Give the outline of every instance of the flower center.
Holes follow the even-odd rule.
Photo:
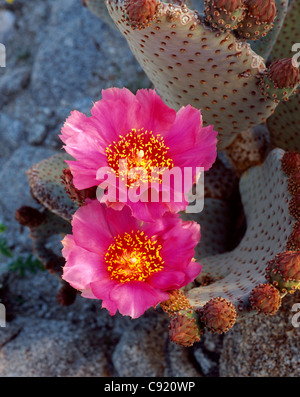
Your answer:
[[[174,165],[172,160],[168,155],[169,148],[165,145],[164,139],[159,134],[155,135],[150,131],[132,129],[127,135],[123,136],[120,135],[120,139],[118,142],[114,142],[106,148],[106,153],[108,161],[108,165],[115,171],[116,175],[124,180],[126,178],[128,188],[133,183],[139,179],[145,182],[151,182],[151,171],[159,169],[160,173],[167,169],[171,169]],[[147,177],[139,175],[134,178],[128,178],[128,172],[135,167],[143,167],[147,172]],[[126,170],[119,170],[120,160],[127,160],[127,166]]]
[[[107,264],[107,268],[110,275],[111,279],[116,280],[122,283],[130,281],[144,281],[153,273],[161,271],[163,268],[164,262],[160,254],[161,248],[157,241],[151,240],[142,231],[132,232],[121,236],[119,235],[114,238],[115,241],[109,247],[105,256],[105,260]]]

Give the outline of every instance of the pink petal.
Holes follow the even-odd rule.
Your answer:
[[[98,168],[90,168],[86,166],[82,163],[78,161],[66,161],[70,169],[73,176],[73,182],[75,187],[80,190],[89,188],[94,186],[98,186],[99,182],[96,178],[96,175]]]
[[[66,264],[63,268],[63,273],[62,278],[75,288],[75,289],[82,290],[88,289],[91,282],[98,280],[104,277],[107,273],[105,266],[102,262],[102,259],[96,254],[88,251],[78,246],[74,246],[72,250],[69,254]]]
[[[110,278],[106,278],[102,280],[95,282],[90,285],[92,292],[98,299],[102,300],[102,307],[107,309],[112,316],[116,313],[118,306],[118,302],[116,302],[110,298],[111,291],[119,285],[116,281],[110,279]]]
[[[187,266],[194,256],[195,254],[194,248],[200,240],[200,226],[195,222],[183,222],[182,225],[184,227],[176,227],[172,229],[167,233],[165,233],[160,237],[164,239],[164,241],[161,253],[162,256],[165,261],[165,266],[169,268],[173,268],[175,270],[185,270]]]
[[[74,215],[72,222],[74,239],[77,245],[87,250],[98,254],[102,256],[106,251],[113,240],[113,236],[109,227],[107,219],[107,213],[104,205],[99,203],[98,200],[90,200],[87,205],[79,208]]]
[[[202,119],[200,111],[190,105],[181,108],[177,113],[176,118],[174,123],[169,130],[164,136],[165,143],[169,148],[169,154],[172,158],[176,153],[180,153],[193,147],[196,141],[197,135],[202,126]]]
[[[174,122],[176,117],[176,111],[168,107],[156,93],[154,90],[141,89],[137,91],[136,96],[137,99],[141,105],[141,113],[143,117],[143,126],[145,130],[150,131],[161,134],[168,130]]]
[[[166,268],[161,271],[156,273],[153,273],[147,280],[147,281],[152,287],[165,291],[169,291],[174,289],[178,289],[185,285],[186,285],[185,282],[186,276],[184,272],[176,271]]]
[[[159,303],[169,298],[169,294],[161,291],[156,290],[146,283],[144,282],[131,281],[131,282],[120,284],[113,289],[110,294],[111,299],[117,302],[118,307],[119,311],[122,315],[127,315],[133,318],[137,318],[141,316],[146,310],[153,306],[154,307]]]
[[[74,238],[72,235],[66,235],[62,241],[63,247],[64,247],[62,250],[62,254],[67,261],[71,252],[75,245]]]
[[[185,268],[185,279],[183,285],[184,286],[191,282],[195,280],[195,279],[200,273],[202,269],[202,265],[197,262],[193,261],[191,261],[189,265]]]
[[[69,139],[73,139],[75,137],[79,134],[83,132],[83,131],[82,127],[87,120],[88,118],[87,116],[76,110],[72,111],[71,111],[70,115],[66,120],[62,128],[60,137],[65,144]]]
[[[143,221],[147,222],[151,222],[155,221],[164,215],[164,213],[168,211],[168,206],[164,203],[160,202],[156,203],[148,202],[143,202],[139,201],[135,203],[129,201],[128,204],[130,207],[132,211],[133,216]]]
[[[98,299],[93,293],[91,289],[85,289],[87,290],[83,290],[81,294],[82,297],[89,299]]]
[[[212,165],[216,159],[217,154],[217,150],[216,146],[217,142],[217,132],[213,130],[213,126],[208,126],[210,127],[201,128],[200,132],[199,132],[194,146],[184,151],[176,153],[172,157],[173,161],[176,166],[185,167],[203,167],[205,171],[209,169]]]
[[[121,235],[125,233],[138,230],[140,225],[140,221],[134,217],[133,217],[130,209],[126,204],[119,212],[111,208],[106,209],[107,214],[107,218],[108,226],[113,236]]]
[[[124,136],[132,130],[142,128],[142,121],[141,106],[133,94],[125,88],[121,89],[116,88],[102,91],[102,95],[103,99],[95,103],[91,111],[92,116],[97,119],[99,126],[99,130],[107,145],[109,145],[118,140],[120,135]]]

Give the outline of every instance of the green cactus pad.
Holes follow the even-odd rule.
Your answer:
[[[290,97],[288,101],[280,103],[275,112],[267,121],[267,125],[270,132],[271,142],[274,146],[282,148],[289,151],[300,151],[300,90],[296,94]]]
[[[291,198],[288,192],[288,178],[281,170],[281,159],[284,152],[279,149],[275,149],[268,156],[263,165],[254,167],[243,174],[240,181],[240,191],[247,222],[247,230],[240,244],[233,251],[204,258],[200,262],[203,266],[200,277],[204,277],[206,273],[217,280],[209,285],[191,289],[187,294],[192,307],[200,308],[213,298],[220,297],[225,298],[235,305],[240,315],[246,313],[249,308],[249,295],[252,289],[257,285],[265,282],[265,270],[268,262],[279,252],[284,250],[289,237],[292,232],[295,220],[289,213],[288,204]]]
[[[155,20],[149,26],[142,29],[134,29],[125,17],[123,4],[122,0],[114,1],[107,0],[108,9],[119,30],[125,36],[132,51],[159,93],[167,104],[173,108],[177,109],[188,104],[201,109],[203,114],[204,125],[211,124],[219,131],[219,148],[224,148],[230,145],[239,133],[265,121],[274,111],[276,104],[271,100],[263,98],[258,87],[259,77],[266,68],[263,59],[253,52],[249,44],[236,39],[232,33],[223,33],[207,26],[196,12],[184,7],[161,3]]]
[[[60,153],[42,161],[39,163],[32,166],[27,172],[28,179],[32,194],[41,204],[57,215],[68,221],[72,220],[72,216],[79,206],[75,203],[69,198],[61,181],[61,176],[63,172],[63,169],[67,167],[65,160],[70,160],[71,158],[67,153]]]

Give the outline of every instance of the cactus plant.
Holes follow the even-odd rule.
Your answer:
[[[262,123],[273,113],[277,105],[272,96],[265,98],[263,93],[258,82],[266,80],[265,74],[270,70],[266,66],[264,60],[253,51],[249,43],[236,38],[235,30],[231,31],[221,31],[205,23],[204,17],[195,11],[190,10],[184,5],[180,6],[158,2],[158,11],[155,18],[151,24],[137,29],[131,22],[130,17],[126,12],[126,1],[111,2],[107,1],[108,9],[119,30],[124,34],[132,51],[166,103],[175,108],[182,106],[188,103],[203,110],[204,123],[215,125],[219,132],[219,148],[223,149],[229,146],[239,134],[255,125]],[[277,94],[278,89],[271,85],[272,94]]]
[[[285,295],[296,291],[299,287],[300,230],[299,225],[299,175],[300,169],[299,112],[299,69],[291,52],[292,40],[299,36],[299,28],[291,23],[300,10],[300,3],[280,0],[212,0],[194,2],[174,1],[167,3],[154,0],[85,0],[84,4],[100,17],[108,18],[108,12],[115,25],[126,38],[131,50],[167,105],[176,110],[189,104],[202,110],[204,125],[213,124],[218,133],[218,159],[205,178],[205,209],[199,214],[181,212],[182,219],[200,222],[202,238],[195,250],[195,260],[203,265],[202,271],[195,281],[178,291],[170,291],[169,299],[159,305],[170,317],[170,339],[180,345],[189,346],[198,341],[204,332],[220,333],[227,332],[241,317],[258,313],[273,314],[277,311]],[[45,206],[48,225],[60,216],[68,224],[79,205],[83,205],[88,193],[74,190],[71,176],[64,162],[66,157],[59,155],[32,167],[27,174],[33,195]],[[33,228],[33,237],[41,242],[37,247],[44,255],[39,233],[45,225],[45,221]],[[290,39],[284,42],[287,33]],[[73,300],[63,298],[67,303]],[[61,178],[64,173],[64,186]]]

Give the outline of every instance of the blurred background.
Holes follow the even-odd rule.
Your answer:
[[[58,137],[61,127],[72,109],[76,109],[88,115],[93,102],[101,99],[101,90],[112,86],[129,88],[133,92],[140,88],[149,88],[151,84],[131,53],[125,40],[118,32],[98,19],[82,6],[81,0],[15,0],[12,5],[0,0],[0,42],[6,46],[6,68],[0,68],[0,234],[0,301],[6,306],[6,328],[0,328],[0,376],[120,376],[124,377],[147,376],[171,377],[230,376],[299,376],[297,333],[299,329],[292,327],[288,313],[291,307],[290,298],[285,299],[284,305],[272,319],[251,319],[251,326],[245,320],[223,337],[209,334],[191,348],[181,348],[168,340],[168,315],[151,309],[136,321],[117,315],[112,318],[99,302],[78,297],[71,307],[61,307],[56,298],[59,282],[54,276],[42,270],[32,254],[32,243],[27,229],[20,226],[15,219],[15,211],[22,205],[39,206],[30,195],[25,172],[34,164],[60,151],[62,145]]]

